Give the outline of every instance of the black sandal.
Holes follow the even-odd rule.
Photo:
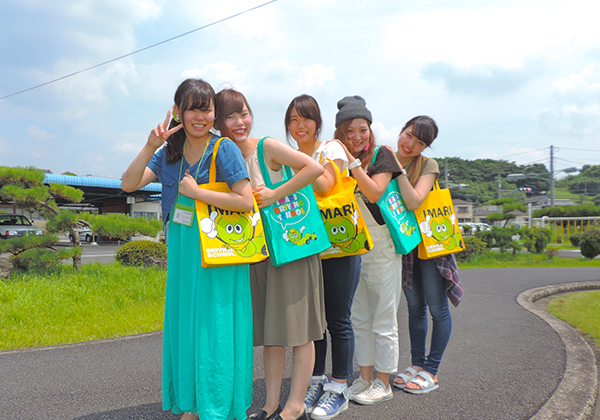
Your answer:
[[[279,414],[282,410],[282,406],[278,406],[276,410],[269,416],[268,417],[268,413],[264,410],[261,410],[248,416],[247,420],[248,419],[257,420],[274,420]]]

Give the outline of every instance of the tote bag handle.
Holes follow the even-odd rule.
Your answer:
[[[264,157],[264,152],[263,141],[268,137],[264,137],[259,140],[257,147],[258,155],[258,160],[261,171],[263,178],[266,187],[272,189],[273,185]],[[284,183],[293,177],[292,170],[288,166],[282,165],[283,171],[282,170]]]
[[[216,157],[218,149],[220,143],[223,139],[223,137],[220,137],[215,143],[213,150],[211,162],[209,172],[209,183],[216,183]]]

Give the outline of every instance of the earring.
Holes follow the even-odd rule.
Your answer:
[[[363,150],[363,151],[367,151],[369,147],[370,143],[367,143],[364,149]]]
[[[175,106],[173,107],[172,116],[174,121],[178,123],[180,123],[179,115],[176,114],[175,110]]]

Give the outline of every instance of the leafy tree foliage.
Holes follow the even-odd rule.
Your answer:
[[[522,201],[526,198],[524,192],[519,192],[517,188],[531,188],[535,192],[548,191],[549,187],[550,174],[543,164],[523,165],[518,165],[512,162],[488,159],[466,160],[456,157],[437,159],[440,170],[440,186],[444,188],[445,172],[447,168],[449,182],[456,184],[469,184],[467,188],[456,188],[451,191],[453,197],[479,204],[488,202],[496,198],[498,194],[498,175],[501,179],[502,195]],[[514,180],[505,178],[508,174],[533,174],[534,178],[527,178]]]
[[[18,237],[0,241],[0,252],[12,254],[11,260],[14,268],[24,270],[28,267],[34,271],[46,269],[51,270],[57,269],[60,259],[72,258],[75,269],[81,268],[81,248],[77,247],[79,239],[78,227],[90,227],[96,232],[106,236],[125,240],[137,233],[154,236],[163,228],[159,220],[152,221],[142,218],[132,218],[123,214],[93,215],[89,214],[79,215],[70,210],[60,210],[57,204],[57,199],[61,202],[78,203],[83,199],[83,191],[69,186],[58,184],[44,185],[44,171],[34,168],[8,167],[0,167],[0,201],[13,203],[17,207],[29,212],[37,212],[46,219],[46,233],[41,236]],[[75,249],[58,251],[55,247],[59,239],[54,233],[69,231]]]
[[[581,205],[575,206],[561,206],[549,207],[542,209],[535,210],[531,215],[536,218],[547,216],[548,217],[583,217],[600,216],[600,207],[594,205],[590,203],[590,204]]]

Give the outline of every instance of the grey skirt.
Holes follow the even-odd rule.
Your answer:
[[[253,341],[255,346],[279,346],[294,347],[322,339],[325,328],[325,315],[322,268],[319,254],[298,260],[280,267],[274,267],[271,263],[270,258],[262,262],[250,265],[250,275],[253,310],[253,323],[254,337]]]

